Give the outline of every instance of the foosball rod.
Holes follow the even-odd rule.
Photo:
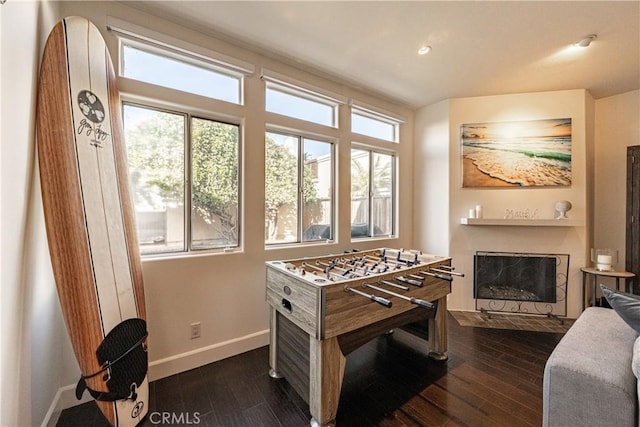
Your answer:
[[[373,260],[368,260],[366,257],[368,256],[364,256],[354,262],[355,263],[347,262],[343,259],[341,263],[344,267],[347,264],[351,266],[355,269],[361,269],[365,274],[369,272],[377,274],[386,272],[390,267],[387,265],[381,265],[382,261],[376,262]]]
[[[385,267],[383,272],[389,269],[389,265],[385,264],[381,259],[370,259],[371,257],[365,255],[362,259],[362,262],[359,262],[360,266],[363,267],[367,265],[371,266],[372,268],[374,267],[380,270],[381,267]]]
[[[347,265],[348,264],[354,266],[360,262],[363,258],[364,257],[358,257],[354,255],[354,256],[347,258],[343,257],[339,259],[339,263],[340,261],[343,265]]]
[[[358,273],[355,269],[355,268],[350,269],[346,269],[339,267],[334,263],[329,264],[320,261],[316,261],[316,264],[321,266],[326,267],[326,270],[329,271],[334,269],[342,272],[340,277],[346,277],[347,274],[351,274],[357,277],[363,277],[366,275],[364,274]]]
[[[381,280],[380,283],[384,283],[383,284],[407,291],[409,290],[409,287],[395,283],[385,280]]]
[[[357,277],[365,277],[372,273],[376,274],[379,273],[384,273],[384,271],[379,271],[369,270],[363,267],[359,267],[354,265],[350,265],[350,268],[344,268],[347,264],[341,263],[343,267],[338,267],[338,262],[328,263],[323,262],[319,261],[316,261],[316,264],[326,267],[326,269],[331,270],[333,269],[340,270],[343,277],[348,273],[350,273]],[[358,269],[362,270],[362,272],[359,272]]]
[[[453,277],[449,275],[447,274],[449,273],[444,274],[438,273],[432,273],[428,271],[421,271],[417,274],[422,275],[424,275],[438,278],[442,280],[449,281],[449,282],[453,281]]]
[[[401,253],[398,253],[396,257],[394,258],[390,257],[385,254],[380,258],[385,262],[391,262],[398,265],[407,266],[411,266],[420,264],[419,263],[418,257],[417,253],[413,259],[406,259],[401,257]]]
[[[378,274],[383,273],[389,270],[389,268],[387,265],[371,264],[366,264],[362,265],[354,265],[352,268],[356,271],[361,270],[365,276],[369,275],[370,274]]]
[[[414,256],[412,260],[408,259],[403,259],[402,256],[401,256],[404,250],[402,248],[401,250],[397,252],[397,255],[395,260],[388,260],[391,261],[397,261],[397,263],[401,263],[402,265],[407,266],[418,265],[420,262],[418,258],[418,253],[413,253]],[[387,257],[386,254],[386,249],[383,249],[381,256],[385,261],[389,259]]]
[[[454,276],[464,277],[464,273],[461,273],[448,270],[443,270],[439,268],[430,267],[430,270],[433,271],[450,275],[456,275]]]
[[[389,268],[389,266],[372,260],[367,259],[366,256],[364,256],[352,263],[350,261],[349,264],[350,265],[357,269],[361,269],[365,272],[372,272],[377,274],[386,272]]]
[[[357,295],[365,297],[371,300],[388,308],[392,308],[392,302],[384,298],[376,296],[372,294],[368,294],[364,292],[360,291],[349,286],[344,286],[345,291],[351,292],[357,294]]]
[[[346,278],[342,276],[341,275],[316,266],[312,264],[304,263],[303,262],[302,267],[302,268],[309,267],[326,275],[327,278],[330,279],[330,276],[333,275],[343,280]]]
[[[395,266],[396,270],[397,269],[408,267],[406,263],[400,263],[392,259],[384,258],[371,259],[373,257],[367,255],[367,259],[378,264],[390,265]]]
[[[370,288],[402,299],[410,302],[424,308],[429,308],[431,309],[435,307],[433,303],[420,299],[399,294],[395,292],[378,287],[370,284],[364,283],[362,286],[366,288]]]

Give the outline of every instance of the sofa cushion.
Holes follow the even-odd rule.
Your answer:
[[[636,378],[640,380],[640,337],[638,337],[634,343],[632,361],[632,369]]]
[[[545,366],[543,390],[543,425],[563,427],[572,426],[637,426],[638,397],[637,392],[638,382],[631,368],[634,343],[639,335],[625,323],[615,311],[607,308],[590,307],[583,312],[558,344],[550,356]]]
[[[634,343],[632,361],[632,370],[636,378],[636,379],[640,380],[640,337],[638,337]],[[640,381],[637,381],[637,395],[639,407],[640,407]],[[640,424],[640,417],[638,423]]]
[[[640,333],[640,296],[635,295],[611,289],[603,285],[600,285],[602,291],[607,301],[623,320],[637,332]]]

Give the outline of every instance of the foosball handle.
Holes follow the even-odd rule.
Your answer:
[[[390,308],[392,307],[392,303],[391,301],[384,298],[373,295],[371,295],[371,300],[372,300],[388,308]]]
[[[435,305],[432,303],[424,300],[413,298],[411,300],[412,303],[424,308],[431,309],[435,308]]]

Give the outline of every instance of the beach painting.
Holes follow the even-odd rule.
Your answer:
[[[571,158],[572,124],[571,118],[550,119],[510,122],[463,124],[461,130],[462,139],[463,175],[463,187],[524,187],[547,186],[571,186]]]

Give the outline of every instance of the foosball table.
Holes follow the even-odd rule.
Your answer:
[[[451,291],[453,276],[463,276],[451,267],[451,258],[424,254],[420,252],[384,248],[371,250],[349,252],[337,255],[281,261],[266,262],[267,300],[270,306],[270,375],[275,378],[285,377],[294,389],[310,404],[311,425],[324,426],[333,424],[337,413],[347,355],[373,338],[393,329],[402,327],[423,339],[427,339],[429,357],[441,361],[447,360],[446,311],[446,297]]]

